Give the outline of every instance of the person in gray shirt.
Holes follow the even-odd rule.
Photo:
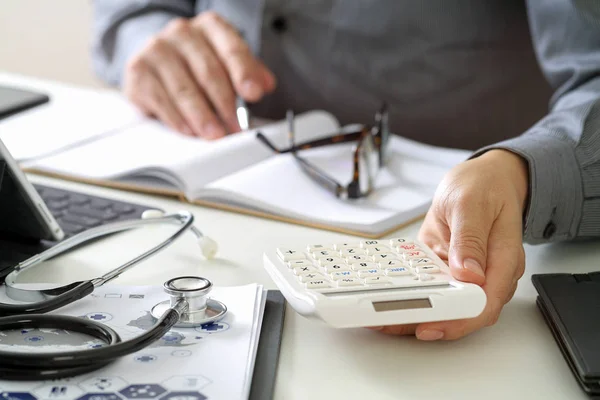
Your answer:
[[[389,103],[392,132],[426,143],[473,150],[473,156],[450,171],[439,186],[418,236],[447,261],[455,278],[482,285],[489,299],[485,310],[478,318],[405,326],[371,327],[390,334],[414,334],[421,340],[455,340],[496,322],[503,307],[512,297],[525,268],[523,242],[535,244],[600,236],[600,2],[593,0],[340,0],[137,0],[94,0],[94,25],[93,60],[96,73],[108,83],[119,87],[144,112],[183,134],[215,139],[240,130],[235,115],[236,95],[248,100],[255,115],[280,120],[290,108],[298,112],[320,108],[334,113],[342,123],[369,123],[382,101]]]

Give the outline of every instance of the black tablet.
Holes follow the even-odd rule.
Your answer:
[[[567,273],[547,274],[533,274],[532,279],[533,285],[538,293],[537,304],[549,327],[566,361],[583,390],[590,395],[597,397],[600,393],[600,272],[584,274],[571,274]]]
[[[49,96],[43,93],[27,89],[0,85],[0,119],[7,117],[45,103],[49,102]]]
[[[63,239],[64,233],[59,225],[36,190],[28,180],[0,139],[0,239],[25,239],[58,241]]]

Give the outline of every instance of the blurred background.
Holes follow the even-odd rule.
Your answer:
[[[73,84],[95,87],[105,87],[94,75],[89,58],[92,23],[92,11],[91,2],[87,0],[1,0],[0,5],[0,71],[9,72],[56,80]]]

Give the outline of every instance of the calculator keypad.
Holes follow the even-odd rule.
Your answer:
[[[431,257],[431,250],[410,240],[401,237],[388,240],[366,240],[356,243],[314,244],[306,246],[304,250],[292,249],[278,249],[277,254],[290,270],[291,279],[295,279],[308,289],[323,292],[350,291],[385,288],[406,288],[424,286],[447,285],[449,277],[443,273],[441,267]]]

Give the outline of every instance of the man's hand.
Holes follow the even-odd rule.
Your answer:
[[[126,96],[146,114],[156,117],[173,129],[187,135],[215,139],[240,130],[235,113],[236,93],[249,102],[257,101],[275,88],[275,77],[264,64],[253,56],[247,44],[234,28],[213,12],[205,12],[192,19],[178,19],[171,22],[164,30],[151,40],[143,50],[131,59],[126,68],[123,85]]]
[[[493,150],[457,166],[448,174],[438,188],[432,205],[419,232],[419,239],[429,246],[448,263],[455,279],[481,285],[487,296],[487,304],[482,314],[473,319],[425,323],[417,325],[374,328],[391,334],[414,334],[421,340],[451,340],[463,337],[481,328],[494,324],[498,319],[503,306],[511,299],[524,272],[525,257],[522,242],[522,220],[528,192],[528,171],[526,161],[519,156],[505,150]]]

